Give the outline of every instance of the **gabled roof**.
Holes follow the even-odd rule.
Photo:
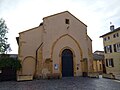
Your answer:
[[[92,42],[92,39],[87,35],[87,36]]]
[[[55,16],[61,14],[65,13],[69,13],[71,15],[80,22],[87,27],[87,25],[85,24],[73,15],[68,11],[63,11],[65,12],[62,12],[48,16],[43,18],[43,19]],[[44,22],[40,23],[40,25],[36,27],[23,31],[19,33],[19,34],[33,30],[42,26]]]
[[[19,34],[30,31],[35,29],[41,26],[38,26],[33,28],[20,32]]]
[[[64,11],[62,12],[48,16],[43,18],[43,19],[55,16],[61,14],[65,13],[69,13],[71,15],[80,22],[87,27],[88,26],[81,21],[68,11]]]
[[[112,31],[105,34],[101,36],[100,37],[100,38],[110,34],[120,30],[120,27],[117,28]]]

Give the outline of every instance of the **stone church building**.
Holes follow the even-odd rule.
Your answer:
[[[28,76],[37,77],[35,78],[43,77],[47,78],[48,77],[52,77],[59,76],[60,78],[64,77],[81,76],[86,76],[93,71],[93,67],[92,65],[93,61],[92,50],[92,42],[91,38],[87,35],[87,25],[86,25],[69,12],[67,11],[65,11],[60,13],[49,16],[43,18],[43,22],[37,27],[24,31],[19,33],[18,41],[19,47],[19,54],[18,56],[21,61],[22,67],[20,71],[18,72],[18,76]]]

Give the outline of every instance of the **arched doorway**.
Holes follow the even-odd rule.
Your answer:
[[[63,49],[62,56],[62,77],[72,77],[73,75],[73,71],[74,73],[73,68],[73,54],[71,50],[69,49],[65,49],[64,51]]]
[[[25,75],[34,75],[35,71],[35,58],[31,56],[26,56],[28,57],[25,57],[22,63],[22,74]]]

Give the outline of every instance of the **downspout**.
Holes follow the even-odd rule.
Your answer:
[[[36,55],[35,68],[35,74],[34,74],[36,77],[37,67],[38,55],[38,51],[41,47],[43,43],[43,41],[36,50]]]

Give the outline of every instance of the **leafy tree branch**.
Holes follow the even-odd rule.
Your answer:
[[[9,45],[7,41],[8,39],[6,35],[8,33],[8,29],[6,24],[5,23],[5,19],[4,21],[1,17],[0,22],[0,54],[3,54],[9,52],[7,51],[11,51],[10,44]]]

